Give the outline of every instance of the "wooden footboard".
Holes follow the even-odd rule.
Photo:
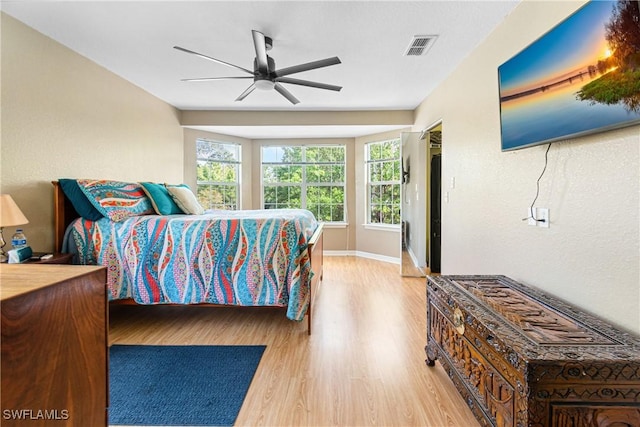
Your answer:
[[[54,230],[55,252],[61,252],[65,231],[72,221],[80,216],[64,193],[58,181],[52,181],[54,189]],[[318,288],[323,276],[323,224],[320,224],[310,239],[308,248],[310,256],[311,268],[313,275],[310,290],[310,300],[307,312],[308,318],[308,333],[311,334],[311,318],[312,308]]]
[[[309,250],[311,266],[311,269],[313,273],[313,277],[311,281],[309,306],[307,310],[308,330],[308,334],[311,335],[312,321],[312,309],[318,288],[323,277],[323,225],[321,222],[309,242]]]

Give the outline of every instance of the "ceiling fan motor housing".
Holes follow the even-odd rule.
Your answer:
[[[267,51],[271,50],[273,46],[273,41],[271,37],[265,36],[264,37],[265,43],[265,47]]]
[[[254,75],[258,78],[262,77],[265,78],[271,78],[271,77],[275,78],[276,76],[274,73],[275,69],[276,71],[275,65],[275,61],[269,56],[267,56],[267,61],[269,74],[267,75],[260,75],[259,68],[257,60],[257,58],[254,58]]]
[[[276,68],[275,67],[275,61],[269,56],[267,56],[267,60],[269,73],[268,75],[260,74],[258,67],[257,59],[254,59],[254,75],[255,73],[254,81],[256,88],[262,90],[270,90],[274,88],[275,84],[275,80],[276,76],[274,72]]]

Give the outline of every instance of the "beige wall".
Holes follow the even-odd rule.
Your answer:
[[[184,110],[182,114],[181,123],[186,126],[311,126],[324,126],[328,125],[343,126],[363,126],[367,125],[382,126],[410,126],[413,122],[413,110],[377,110],[355,111],[222,111]]]
[[[416,111],[416,130],[442,118],[443,128],[443,184],[455,177],[456,189],[442,188],[449,193],[449,203],[443,203],[442,240],[442,271],[446,274],[503,274],[573,303],[585,310],[601,316],[629,330],[640,332],[640,159],[640,127],[636,126],[553,144],[549,153],[549,166],[541,182],[540,196],[536,206],[550,208],[551,227],[547,229],[529,226],[522,220],[535,195],[536,181],[543,167],[546,145],[506,153],[500,152],[500,141],[497,67],[577,9],[582,2],[550,2],[524,1],[507,18]]]
[[[37,251],[53,251],[53,202],[51,181],[60,178],[103,178],[140,181],[145,180],[165,182],[183,181],[183,135],[177,110],[101,67],[6,15],[2,13],[1,30],[1,100],[1,193],[10,193],[30,222],[24,228],[30,245]],[[10,239],[14,229],[7,227],[4,238]]]

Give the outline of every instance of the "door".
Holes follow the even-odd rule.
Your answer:
[[[401,246],[400,250],[401,258],[401,276],[425,277],[418,260],[424,260],[427,245],[422,238],[425,234],[425,221],[424,217],[425,205],[425,197],[420,197],[421,193],[425,191],[425,170],[419,166],[424,164],[425,155],[424,146],[424,141],[420,139],[420,132],[401,132],[401,151],[400,155],[401,181],[400,195],[401,199]]]
[[[430,216],[431,217],[430,224],[431,235],[429,240],[430,242],[430,269],[432,273],[439,273],[441,268],[441,154],[439,153],[432,156],[431,161],[431,174],[430,197],[431,201]]]

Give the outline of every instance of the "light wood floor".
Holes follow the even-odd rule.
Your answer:
[[[356,257],[325,257],[324,279],[317,294],[311,336],[307,336],[306,321],[299,323],[288,320],[281,309],[263,308],[149,307],[131,306],[112,307],[110,315],[110,344],[218,344],[222,345],[259,344],[267,346],[236,423],[243,426],[479,426],[439,364],[432,368],[426,366],[424,348],[426,337],[425,278],[400,278],[398,265]]]

